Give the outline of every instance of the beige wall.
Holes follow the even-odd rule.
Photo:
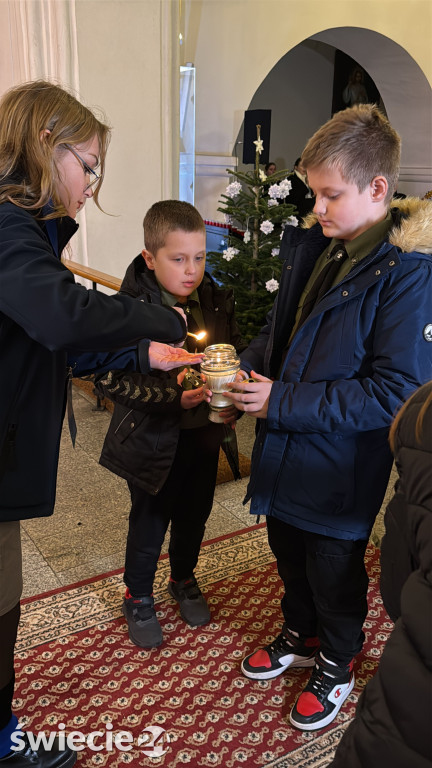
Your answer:
[[[432,22],[432,3],[428,0],[413,0],[409,3],[390,0],[265,0],[188,0],[184,21],[185,40],[182,54],[184,60],[193,61],[197,69],[196,109],[197,113],[196,139],[197,167],[206,166],[207,158],[215,155],[220,157],[219,172],[210,179],[203,173],[197,177],[196,202],[204,217],[220,219],[215,202],[224,190],[226,178],[223,173],[223,159],[231,154],[246,110],[260,84],[275,65],[287,52],[307,38],[334,28],[366,28],[385,36],[406,51],[423,71],[428,81],[432,84],[432,56],[430,42]],[[424,155],[423,188],[431,182],[432,160]],[[381,53],[374,42],[374,50],[363,50],[365,68],[372,53],[378,60]],[[415,109],[409,104],[413,133],[419,129],[415,119]],[[393,77],[395,84],[399,84],[403,74],[395,71]],[[416,168],[409,164],[410,179],[416,175]],[[430,121],[423,131],[429,134]],[[295,82],[296,74],[294,70],[290,75]],[[305,93],[305,110],[309,107]]]
[[[178,64],[190,61],[197,67],[196,96],[197,206],[207,218],[218,218],[217,201],[226,184],[226,167],[233,162],[232,151],[246,110],[260,85],[278,61],[290,50],[309,37],[340,27],[366,27],[385,36],[406,50],[432,84],[432,56],[430,42],[432,19],[432,0],[234,0],[58,0],[52,5],[46,0],[36,0],[45,12],[55,7],[68,20],[63,26],[70,32],[76,23],[76,53],[64,42],[56,51],[74,73],[78,62],[80,96],[90,106],[101,106],[114,128],[101,203],[114,216],[108,217],[89,204],[86,209],[89,265],[122,277],[126,267],[142,246],[143,239],[141,223],[146,210],[155,200],[177,195]],[[15,30],[19,39],[19,18],[26,11],[31,19],[34,15],[33,0],[0,0],[1,90],[21,81],[23,76],[16,66],[16,51],[11,44]],[[36,26],[30,35],[20,35],[31,55],[39,44]],[[36,56],[34,77],[46,75],[43,63]],[[46,24],[39,24],[40,37],[46,38]],[[415,121],[418,104],[409,108]],[[178,36],[180,29],[185,40],[180,48]],[[413,162],[412,176],[418,172]],[[296,71],[289,74],[295,82]]]
[[[270,70],[285,53],[303,40],[320,32],[335,27],[365,27],[389,37],[407,50],[423,70],[432,85],[432,50],[430,45],[432,26],[432,3],[428,0],[412,0],[408,3],[389,0],[281,0],[189,0],[183,57],[197,66],[197,151],[230,152],[244,112],[258,86]],[[216,93],[221,94],[221,98],[215,98]]]
[[[113,215],[108,217],[91,204],[86,205],[89,265],[122,278],[126,267],[143,247],[142,222],[146,211],[154,201],[177,194],[178,163],[173,141],[178,135],[178,111],[177,78],[178,66],[177,45],[171,44],[177,33],[177,4],[167,0],[76,0],[76,7],[79,70],[81,97],[89,107],[102,107],[113,129],[101,202],[104,210]]]
[[[191,61],[196,65],[196,140],[197,162],[196,205],[206,218],[222,219],[217,210],[217,202],[226,185],[226,168],[233,164],[232,151],[246,109],[260,84],[279,60],[304,39],[333,27],[367,27],[389,37],[407,50],[432,82],[432,64],[430,44],[431,0],[332,0],[181,0],[76,0],[78,52],[81,95],[88,104],[102,106],[114,128],[102,198],[105,209],[117,217],[106,217],[91,205],[86,208],[89,264],[122,277],[127,265],[142,247],[142,219],[145,211],[155,200],[177,195],[177,161],[175,144],[178,122],[177,64]],[[183,35],[183,45],[178,44],[179,30]]]

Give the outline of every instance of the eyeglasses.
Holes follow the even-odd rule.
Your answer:
[[[87,190],[89,188],[94,187],[97,182],[101,179],[101,175],[92,169],[84,160],[70,145],[66,144],[66,148],[79,160],[82,165],[85,174],[89,176],[91,180],[85,189]]]

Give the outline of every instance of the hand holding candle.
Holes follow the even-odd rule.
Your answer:
[[[268,404],[273,383],[272,380],[253,371],[251,371],[252,380],[248,379],[238,382],[227,384],[227,391],[223,393],[225,398],[238,409],[251,415],[256,418],[267,418]]]

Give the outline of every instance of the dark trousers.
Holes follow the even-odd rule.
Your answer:
[[[169,552],[172,579],[179,581],[192,575],[197,562],[207,520],[211,511],[217,474],[219,451],[223,436],[223,425],[210,423],[204,427],[181,431],[175,458],[167,480],[159,493],[155,497],[134,484],[129,483],[132,504],[130,514],[126,553],[124,581],[133,596],[138,597],[152,594],[157,563],[168,526],[171,521]]]
[[[367,614],[367,599],[368,579],[364,563],[364,557],[367,541],[362,540],[354,541],[338,539],[298,529],[272,517],[267,517],[267,524],[269,544],[276,558],[278,571],[284,585],[285,593],[281,602],[282,611],[288,628],[308,637],[318,636],[324,657],[341,665],[349,663],[361,650],[364,639],[362,626]]]
[[[0,617],[0,731],[9,723],[12,714],[12,702],[14,691],[14,651],[20,615],[20,603],[5,614]]]

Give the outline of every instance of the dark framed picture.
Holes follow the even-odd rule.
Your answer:
[[[359,103],[375,103],[383,109],[383,106],[380,94],[373,80],[367,72],[352,58],[340,50],[335,51],[334,73],[332,107],[332,115],[336,112]]]

